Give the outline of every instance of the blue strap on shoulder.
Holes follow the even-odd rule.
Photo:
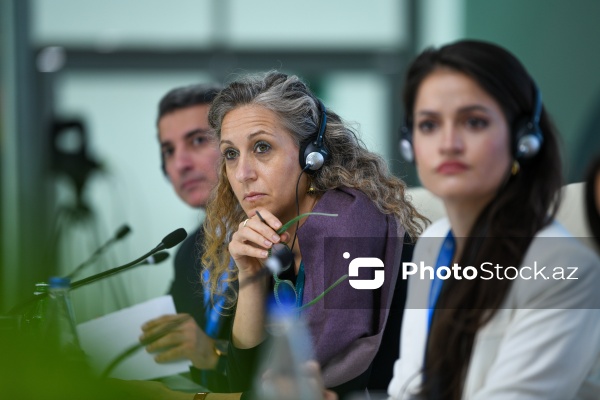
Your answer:
[[[301,308],[303,304],[303,295],[305,283],[305,278],[304,265],[303,261],[301,261],[298,274],[296,278],[296,292],[297,296],[296,301],[296,308]]]
[[[226,279],[228,272],[224,272],[220,277],[218,287],[219,294],[214,296],[212,303],[210,296],[211,296],[209,288],[205,286],[203,291],[203,295],[205,314],[205,325],[203,329],[207,335],[213,338],[217,338],[223,324],[224,318],[223,312],[226,298],[224,294],[228,286]],[[210,274],[209,269],[203,269],[202,274],[204,282],[208,281]],[[229,269],[235,268],[235,264],[233,263],[233,259],[230,259]]]
[[[451,267],[452,259],[453,259],[456,245],[455,243],[455,239],[451,230],[450,229],[443,243],[438,256],[435,268],[434,275],[431,285],[429,296],[428,309],[427,331],[429,332],[431,325],[432,319],[436,305],[438,299],[442,288],[443,280],[438,278],[437,271],[441,266]]]

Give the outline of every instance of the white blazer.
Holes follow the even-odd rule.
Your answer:
[[[600,399],[600,258],[555,222],[538,233],[532,242],[524,258],[523,266],[547,268],[541,272],[548,280],[538,273],[534,280],[534,270],[523,270],[526,279],[515,279],[502,307],[489,322],[477,333],[463,391],[463,399],[507,400],[516,399],[562,400],[575,399]],[[400,357],[395,364],[393,378],[388,388],[389,399],[412,399],[420,386],[427,329],[427,312],[430,280],[414,275],[409,277],[409,287],[401,334]],[[413,262],[435,267],[440,247],[450,227],[446,218],[431,225],[417,242]],[[563,268],[564,278],[578,278],[559,280],[559,267]]]

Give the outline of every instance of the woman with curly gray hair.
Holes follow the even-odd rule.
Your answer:
[[[273,291],[273,281],[262,279],[261,274],[270,249],[277,243],[286,243],[294,253],[293,267],[274,280],[287,279],[293,289],[292,306],[301,313],[309,328],[316,359],[322,366],[325,385],[341,393],[366,387],[372,362],[379,348],[396,282],[404,235],[415,239],[426,221],[406,199],[404,183],[390,173],[383,159],[368,150],[337,114],[326,108],[298,77],[271,71],[263,76],[245,78],[231,83],[214,100],[208,117],[223,155],[219,171],[219,181],[207,208],[206,240],[203,264],[210,272],[209,286],[214,295],[221,295],[223,282],[229,282],[228,303],[235,313],[228,358],[230,383],[234,391],[247,390],[255,373],[256,357],[268,336],[265,330],[268,298]],[[348,273],[348,251],[354,257],[378,258],[383,262],[385,278],[377,290],[356,290],[347,281],[336,287],[322,300],[314,302],[332,284]],[[312,214],[282,233],[282,225],[298,216],[307,212],[337,214],[335,218]],[[276,290],[274,294],[278,301],[282,294]]]

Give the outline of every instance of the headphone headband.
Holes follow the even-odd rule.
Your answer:
[[[531,119],[533,124],[539,128],[539,123],[541,118],[542,106],[542,96],[541,92],[535,83],[533,83],[535,94],[535,102],[534,111],[532,119]]]
[[[320,109],[321,113],[319,127],[317,136],[316,141],[315,143],[317,147],[322,147],[323,145],[323,138],[325,131],[327,123],[327,116],[326,109],[321,100],[317,99],[319,109]]]
[[[543,143],[543,135],[539,125],[543,108],[542,95],[537,85],[533,81],[534,97],[535,95],[533,112],[527,119],[519,121],[515,126],[513,130],[514,134],[514,146],[512,152],[515,159],[526,159],[533,158],[540,150]],[[404,159],[409,162],[414,162],[414,155],[412,139],[413,139],[412,130],[412,122],[407,113],[404,118],[404,123],[400,130],[400,137],[399,150]]]
[[[541,92],[535,83],[533,81],[534,99],[534,103],[533,114],[524,122],[519,122],[516,126],[514,132],[515,132],[514,141],[515,147],[513,150],[513,154],[516,159],[529,159],[534,157],[539,151],[543,143],[543,135],[539,126],[543,105]]]
[[[320,117],[319,124],[314,141],[311,139],[308,140],[300,147],[299,158],[300,165],[304,171],[311,172],[313,173],[320,169],[323,165],[330,157],[329,152],[324,143],[324,136],[327,124],[327,112],[325,107],[319,99],[316,99],[317,106],[320,111]]]

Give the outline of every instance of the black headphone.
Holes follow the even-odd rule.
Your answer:
[[[414,161],[414,155],[412,143],[412,133],[411,122],[407,116],[405,116],[404,122],[400,130],[400,135],[399,150],[403,158],[408,162],[413,163]]]
[[[513,144],[513,156],[518,160],[529,159],[534,157],[539,151],[543,143],[543,135],[539,125],[542,109],[542,94],[534,82],[535,99],[535,103],[533,115],[529,118],[523,120],[517,121],[513,130],[515,132]]]
[[[317,104],[321,114],[320,119],[319,126],[317,131],[315,140],[308,139],[301,145],[299,153],[299,161],[301,168],[309,173],[314,173],[319,170],[330,157],[330,154],[324,143],[323,138],[327,124],[327,114],[326,109],[322,102],[317,99]]]
[[[529,117],[519,119],[513,128],[514,136],[512,152],[514,158],[518,160],[523,160],[533,158],[539,151],[543,143],[543,135],[539,125],[542,109],[542,98],[541,93],[537,86],[533,83],[535,94],[535,102],[533,114]],[[399,149],[402,156],[407,162],[414,162],[414,154],[412,140],[412,122],[406,115],[404,123],[400,130],[401,139],[399,145]]]

